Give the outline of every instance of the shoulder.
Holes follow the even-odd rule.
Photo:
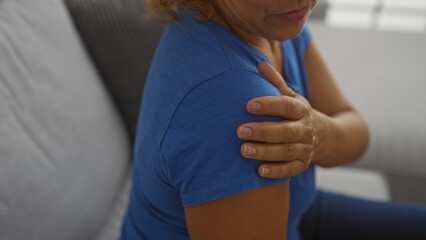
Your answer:
[[[280,96],[279,91],[262,76],[254,72],[242,70],[229,70],[221,73],[200,83],[192,88],[181,101],[176,109],[176,113],[173,119],[173,124],[189,118],[192,122],[195,115],[200,117],[204,114],[211,115],[212,113],[219,115],[209,121],[213,121],[218,118],[229,118],[224,120],[228,123],[233,120],[242,120],[247,121],[251,115],[247,113],[245,107],[248,101],[254,98],[264,96]]]
[[[259,75],[253,72],[243,71],[227,71],[199,84],[184,97],[177,108],[167,131],[161,148],[165,158],[165,168],[172,185],[180,191],[184,206],[191,206],[223,197],[257,188],[261,186],[285,182],[289,179],[282,179],[278,181],[271,181],[257,176],[257,167],[260,162],[256,160],[244,159],[240,153],[240,147],[243,141],[238,138],[236,134],[239,125],[248,122],[278,121],[282,118],[250,115],[246,110],[246,104],[251,98],[268,95],[278,95],[279,93],[269,82]],[[229,181],[236,184],[232,186],[228,186]]]
[[[150,73],[160,75],[162,79],[172,78],[174,81],[178,81],[184,84],[184,82],[191,82],[196,84],[202,81],[210,78],[222,72],[230,69],[229,65],[221,45],[214,31],[208,23],[199,23],[194,20],[187,14],[179,14],[179,21],[171,23],[167,26],[157,48],[151,67]]]
[[[180,80],[186,81],[189,79],[196,84],[213,77],[224,71],[231,70],[236,70],[257,71],[257,64],[267,59],[255,51],[246,43],[236,35],[218,23],[211,21],[201,23],[194,20],[190,14],[180,10],[178,17],[178,21],[168,25],[161,39],[154,58],[151,71],[154,72],[158,69],[164,74],[172,75],[173,77],[184,76],[185,78]]]

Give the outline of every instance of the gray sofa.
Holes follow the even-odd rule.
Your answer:
[[[144,80],[162,28],[143,17],[143,8],[140,0],[0,0],[0,240],[41,239],[116,239],[119,233],[123,211],[127,205],[132,154],[131,148]],[[362,167],[374,167],[375,171],[363,171],[352,168],[334,171],[319,171],[321,187],[336,191],[384,200],[389,199],[388,187],[385,177],[377,173],[377,169],[386,170],[381,162],[368,160]],[[394,153],[386,150],[388,140],[373,134],[373,144],[366,158],[391,159]],[[375,111],[366,111],[370,104],[364,101],[363,96],[355,95],[350,96],[371,120],[375,118]],[[411,140],[402,130],[397,137],[403,140],[400,146],[411,146]],[[394,129],[373,125],[373,132],[387,133]],[[423,154],[425,149],[415,147],[414,152]],[[312,31],[320,36],[322,31],[319,26]],[[412,167],[423,175],[425,170]]]
[[[52,0],[1,0],[0,5],[0,212],[0,239],[16,240],[21,239],[92,239],[99,234],[114,206],[119,200],[119,194],[129,176],[131,153],[129,137],[122,119],[99,74],[88,55],[73,25],[66,7],[62,1]]]

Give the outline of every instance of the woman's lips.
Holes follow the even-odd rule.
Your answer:
[[[303,19],[306,15],[308,11],[308,7],[306,7],[299,10],[294,11],[282,14],[278,14],[281,18],[288,22],[297,22]]]

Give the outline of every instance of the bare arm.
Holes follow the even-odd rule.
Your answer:
[[[287,239],[287,222],[289,207],[289,183],[279,184],[280,185],[264,186],[257,189],[234,195],[223,198],[195,206],[185,208],[185,213],[187,225],[191,239],[196,240],[211,240],[215,239],[219,240],[246,240],[251,239],[274,240],[283,240]]]
[[[359,113],[354,109],[338,87],[334,79],[319,52],[315,43],[311,42],[305,54],[305,61],[309,85],[310,95],[310,102],[315,111],[321,129],[319,139],[321,142],[316,149],[313,161],[321,166],[330,167],[347,164],[356,160],[360,157],[365,150],[368,144],[369,138],[368,128],[366,123]]]

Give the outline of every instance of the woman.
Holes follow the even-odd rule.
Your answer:
[[[302,216],[312,204],[316,193],[312,163],[324,166],[337,166],[356,160],[365,150],[368,140],[368,131],[364,121],[338,89],[310,38],[309,30],[304,25],[317,0],[153,0],[148,3],[151,11],[169,22],[157,49],[145,88],[134,154],[133,186],[128,209],[123,225],[122,239],[214,239],[300,239],[299,226]],[[276,161],[280,163],[263,162],[260,166],[257,160]]]

